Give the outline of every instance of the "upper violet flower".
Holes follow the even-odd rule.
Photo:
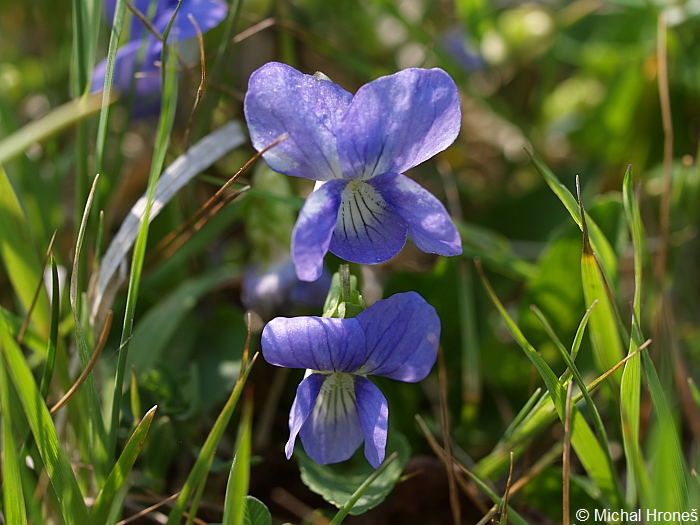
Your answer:
[[[457,89],[452,79],[441,69],[408,69],[366,84],[354,96],[324,77],[305,75],[284,64],[269,63],[251,74],[244,109],[253,145],[259,152],[284,134],[288,137],[263,155],[271,168],[284,174],[321,181],[303,206],[293,232],[292,255],[299,279],[313,281],[321,274],[323,256],[329,251],[351,262],[373,264],[388,260],[401,251],[408,234],[422,251],[444,255],[461,254],[461,239],[449,215],[438,199],[402,173],[430,158],[453,143],[460,129],[461,114]]]
[[[150,33],[135,15],[129,28],[129,41],[118,49],[115,59],[113,82],[113,86],[124,93],[134,90],[136,106],[140,113],[149,113],[149,104],[154,98],[157,103],[161,92],[161,80],[159,63],[163,43],[154,35]],[[189,16],[194,18],[200,30],[205,32],[219,24],[229,12],[224,0],[182,0],[180,8],[176,15],[168,36],[168,42],[185,40],[197,36],[197,31]],[[149,20],[154,29],[161,35],[165,32],[179,0],[132,0],[132,5]],[[94,68],[91,91],[96,92],[103,89],[107,64],[105,59]],[[105,13],[110,23],[114,17],[117,0],[105,0]]]
[[[377,375],[407,382],[416,382],[426,378],[435,361],[440,334],[440,322],[435,309],[414,291],[395,295],[376,303],[360,313],[356,318],[341,319],[316,317],[276,318],[266,325],[262,335],[262,349],[265,360],[276,366],[308,369],[307,374],[298,387],[289,418],[290,436],[285,448],[287,459],[291,457],[297,435],[301,437],[306,454],[318,464],[336,463],[350,458],[364,440],[365,457],[375,469],[384,460],[388,425],[388,404],[382,393],[366,376]]]

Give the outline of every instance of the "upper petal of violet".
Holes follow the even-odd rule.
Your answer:
[[[441,69],[407,69],[389,76],[382,77],[361,87],[353,99],[338,129],[338,153],[343,170],[343,176],[347,178],[361,177],[365,179],[388,172],[401,173],[427,160],[453,143],[457,136],[461,125],[461,113],[457,88],[450,76]]]
[[[332,82],[301,73],[287,65],[273,62],[262,66],[251,75],[244,103],[244,110],[253,145],[259,151],[268,146],[285,133],[288,137],[263,155],[272,170],[285,174],[320,181],[325,181],[341,177],[341,168],[336,145],[336,135],[340,121],[352,99],[352,95]]]
[[[377,375],[407,382],[416,382],[425,379],[435,362],[440,335],[440,320],[434,308],[415,292],[408,292],[394,295],[387,299],[379,301],[359,314],[356,319],[364,330],[367,352],[363,365],[355,372],[358,374]]]
[[[262,334],[262,348],[263,356],[268,363],[278,366],[293,368],[304,368],[324,372],[355,372],[360,366],[365,355],[365,335],[357,319],[340,319],[303,316],[292,318],[275,318],[266,325]]]

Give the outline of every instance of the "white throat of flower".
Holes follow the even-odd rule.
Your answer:
[[[316,418],[320,418],[328,423],[331,423],[337,420],[346,418],[348,413],[357,413],[356,403],[356,399],[353,374],[332,372],[332,373],[307,370],[306,377],[312,373],[321,373],[325,378],[313,408]]]

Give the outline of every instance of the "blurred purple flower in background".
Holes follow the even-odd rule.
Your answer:
[[[458,92],[453,80],[441,69],[409,69],[373,81],[360,88],[355,96],[325,78],[303,74],[285,64],[269,63],[254,72],[250,79],[244,107],[253,145],[259,152],[286,132],[288,138],[263,155],[270,167],[280,173],[320,181],[300,212],[292,237],[292,255],[299,279],[313,282],[320,274],[324,257],[328,250],[349,262],[373,264],[388,260],[402,250],[408,234],[422,251],[448,256],[461,254],[461,239],[449,215],[440,201],[418,184],[402,174],[445,149],[456,139],[462,121]]]
[[[146,29],[145,25],[134,15],[129,28],[129,41],[118,49],[115,59],[113,87],[125,94],[133,89],[135,98],[135,113],[143,116],[157,111],[157,103],[160,99],[161,81],[159,62],[163,43]],[[228,9],[223,0],[182,0],[181,6],[176,16],[168,36],[168,42],[182,41],[197,36],[197,30],[188,15],[192,15],[201,31],[205,32],[219,24],[227,15]],[[171,19],[178,2],[177,0],[132,0],[132,5],[147,18],[158,33],[162,35]],[[92,92],[103,90],[107,63],[105,59],[94,67],[92,82]],[[105,0],[105,13],[109,23],[113,21],[117,0]]]
[[[364,440],[365,457],[375,469],[384,460],[388,426],[388,406],[384,394],[365,376],[376,375],[407,382],[418,382],[428,375],[436,359],[440,333],[440,321],[434,308],[415,292],[407,292],[379,301],[362,312],[355,318],[343,319],[316,317],[276,318],[266,325],[262,335],[262,349],[264,358],[273,365],[291,368],[307,368],[307,374],[298,387],[289,418],[290,436],[285,448],[287,459],[291,457],[298,434],[308,456],[319,464],[337,463],[350,458]]]
[[[300,281],[296,275],[292,259],[288,257],[261,269],[256,266],[248,269],[245,273],[242,284],[241,301],[247,309],[255,311],[265,320],[270,319],[274,314],[294,308],[312,308],[320,310],[323,306],[331,283],[331,273],[324,267],[320,278],[312,282]]]

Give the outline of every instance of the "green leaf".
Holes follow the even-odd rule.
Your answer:
[[[245,513],[243,521],[243,525],[272,525],[272,520],[271,513],[265,505],[264,503],[252,496],[248,495],[245,499],[246,504],[245,509]]]
[[[302,480],[310,490],[320,495],[328,502],[340,508],[352,497],[355,492],[375,470],[367,462],[361,449],[349,461],[330,465],[318,465],[298,448],[295,453],[299,461]],[[410,455],[410,448],[406,437],[395,431],[391,431],[388,438],[387,452],[398,451],[398,456],[366,491],[353,507],[349,514],[359,515],[376,506],[384,500],[398,482]]]
[[[142,448],[154,417],[157,406],[153,406],[145,415],[133,433],[109,475],[104,486],[97,496],[95,503],[89,516],[88,525],[100,525],[106,522],[110,510],[119,490],[126,483],[126,479],[134,464]]]
[[[68,525],[81,525],[87,522],[87,510],[67,453],[63,449],[47,407],[36,384],[31,371],[27,365],[21,350],[11,335],[4,315],[0,313],[0,344],[10,378],[15,387],[47,473],[58,499],[64,521]]]

